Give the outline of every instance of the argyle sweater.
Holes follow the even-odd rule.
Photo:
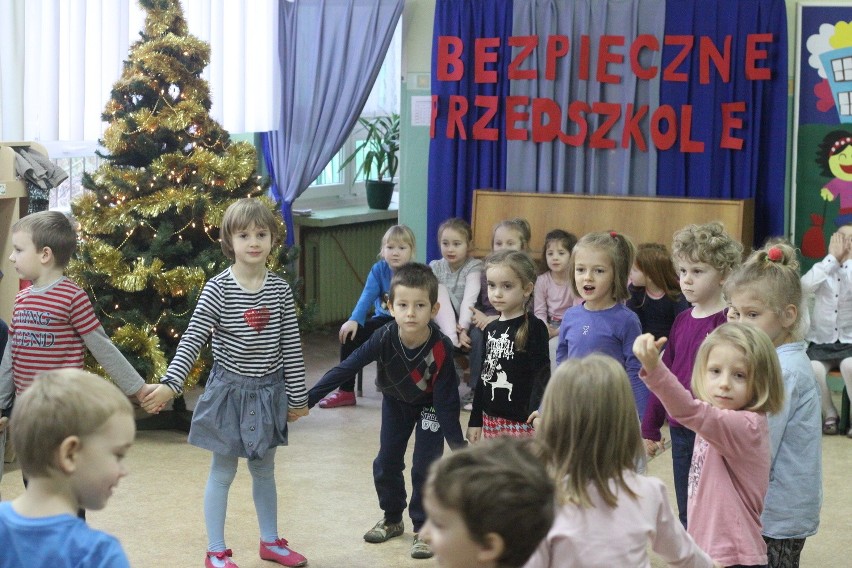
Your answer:
[[[443,334],[434,322],[429,323],[430,337],[424,344],[414,349],[407,349],[399,340],[399,328],[394,320],[373,333],[368,340],[342,362],[327,372],[309,392],[309,408],[368,364],[376,361],[379,367],[376,383],[377,388],[382,394],[411,405],[434,406],[438,421],[447,441],[452,448],[461,447],[465,445],[459,421],[460,405],[458,390],[459,383],[452,358],[453,348],[451,341]]]

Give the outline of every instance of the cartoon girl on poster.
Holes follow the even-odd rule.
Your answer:
[[[827,134],[818,148],[816,161],[819,166],[823,176],[832,178],[820,191],[821,198],[829,202],[839,197],[839,211],[833,222],[839,227],[852,222],[852,133],[844,130],[836,130]]]

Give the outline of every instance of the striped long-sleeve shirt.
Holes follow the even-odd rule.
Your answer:
[[[88,347],[116,384],[127,394],[134,394],[144,385],[143,380],[106,336],[95,314],[88,296],[75,282],[63,276],[57,281],[45,287],[28,287],[18,293],[15,300],[6,353],[0,368],[0,409],[10,406],[14,393],[20,394],[29,387],[40,372],[60,368],[83,368],[85,351]]]
[[[305,384],[305,369],[292,291],[286,280],[268,271],[263,285],[257,292],[243,289],[228,268],[205,284],[185,333],[181,339],[175,355],[162,382],[179,393],[184,381],[207,339],[212,335],[213,360],[231,372],[250,377],[261,377],[277,371],[283,367],[290,407],[304,407],[307,403],[307,392]]]

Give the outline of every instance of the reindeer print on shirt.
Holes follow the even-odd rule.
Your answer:
[[[514,341],[510,339],[508,334],[505,330],[499,337],[489,332],[486,341],[486,357],[482,379],[485,384],[491,386],[491,400],[493,401],[497,389],[502,388],[508,390],[508,400],[511,400],[511,396],[513,387],[512,383],[508,381],[507,375],[503,368],[498,361],[502,358],[511,360],[514,356]]]

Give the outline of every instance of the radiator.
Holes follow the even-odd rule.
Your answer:
[[[315,300],[317,305],[315,323],[320,325],[345,321],[350,315],[364,287],[364,283],[372,265],[376,262],[383,235],[394,222],[381,221],[322,228],[302,228],[305,296],[308,301]]]

